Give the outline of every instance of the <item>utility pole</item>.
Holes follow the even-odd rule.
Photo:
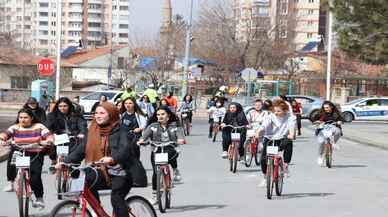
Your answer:
[[[331,98],[331,78],[332,60],[332,39],[333,31],[332,33],[333,27],[333,16],[332,12],[330,8],[331,4],[330,3],[331,1],[329,0],[329,14],[328,35],[328,39],[327,58],[327,69],[326,88],[326,100],[330,100]]]
[[[185,54],[184,67],[184,71],[182,81],[183,81],[182,90],[182,96],[184,96],[187,94],[188,90],[188,81],[190,56],[191,48],[192,33],[192,29],[193,9],[193,0],[190,0],[190,10],[189,21],[187,29],[186,38]]]
[[[57,25],[56,38],[56,81],[56,85],[55,100],[57,100],[59,99],[60,87],[60,68],[61,54],[60,50],[61,48],[62,24],[62,0],[57,0],[57,20],[56,27]]]

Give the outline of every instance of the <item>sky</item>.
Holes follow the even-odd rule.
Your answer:
[[[137,34],[154,34],[158,32],[161,23],[162,15],[162,9],[164,0],[130,0],[130,19],[131,31]],[[176,14],[181,14],[187,19],[189,15],[190,5],[190,0],[172,0],[173,15]],[[195,20],[199,7],[200,2],[211,1],[213,0],[194,0],[194,8],[193,17]]]

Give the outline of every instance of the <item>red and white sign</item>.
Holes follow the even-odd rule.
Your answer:
[[[40,60],[37,66],[40,76],[52,76],[54,74],[55,64],[52,60],[48,58],[43,58],[45,59]]]

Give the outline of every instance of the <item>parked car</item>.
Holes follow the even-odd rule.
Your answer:
[[[354,100],[343,105],[341,105],[342,111],[343,116],[346,122],[350,122],[354,120],[388,120],[388,97],[368,97],[366,98],[362,98]]]
[[[297,102],[301,103],[303,112],[302,117],[302,118],[311,120],[312,121],[316,120],[320,114],[320,110],[323,102],[324,100],[318,97],[301,95],[289,95],[285,96],[287,97],[291,100],[295,99]],[[245,106],[244,109],[245,113],[249,112],[254,107],[252,106]]]
[[[111,90],[108,90],[104,91],[97,91],[84,96],[80,97],[80,106],[81,104],[84,108],[84,117],[87,119],[91,119],[91,110],[94,104],[99,101],[99,100],[102,94],[103,95],[107,96],[108,100],[108,101],[113,103],[119,98],[120,98],[123,92],[121,91]]]

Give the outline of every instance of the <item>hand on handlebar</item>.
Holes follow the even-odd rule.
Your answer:
[[[78,133],[77,138],[82,139],[86,138],[85,137],[85,135],[83,134],[79,134]]]
[[[138,146],[145,144],[145,143],[144,139],[139,139],[137,143],[137,145],[140,145]]]
[[[42,141],[41,140],[40,145],[45,146],[52,146],[53,144],[53,142],[51,141]]]
[[[2,146],[6,146],[7,145],[7,141],[1,140],[0,141],[0,145]]]
[[[178,139],[177,142],[177,144],[181,145],[185,144],[185,140],[183,139]]]
[[[221,125],[221,128],[223,128],[227,125],[225,123],[221,123],[220,127]]]
[[[114,162],[113,158],[111,157],[104,157],[100,159],[99,162],[106,164],[113,164]]]

